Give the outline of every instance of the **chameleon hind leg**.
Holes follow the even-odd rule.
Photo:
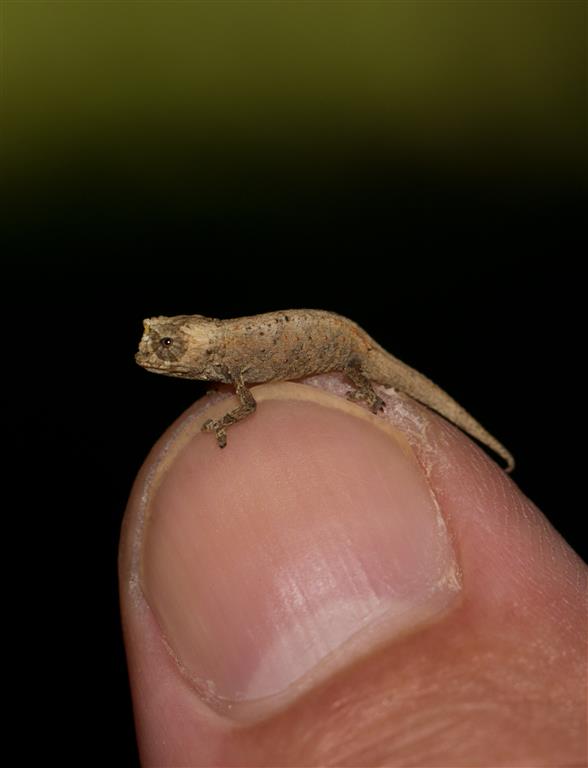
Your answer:
[[[236,394],[239,400],[239,406],[227,413],[219,419],[209,419],[202,425],[202,431],[209,431],[215,433],[218,444],[220,448],[224,448],[227,443],[227,427],[245,418],[256,410],[256,401],[251,392],[244,384],[242,374],[239,374],[239,376],[233,379]]]
[[[374,389],[372,382],[364,375],[359,364],[355,363],[349,363],[345,369],[345,374],[355,386],[355,388],[347,394],[348,400],[364,403],[374,414],[385,407],[384,401],[379,397]]]

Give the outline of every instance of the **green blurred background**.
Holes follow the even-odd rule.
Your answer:
[[[190,267],[202,254],[197,246],[214,240],[218,227],[245,241],[252,234],[267,241],[268,231],[311,241],[366,243],[357,230],[376,231],[368,250],[393,252],[395,227],[401,244],[432,214],[438,227],[451,212],[448,196],[478,215],[495,201],[526,205],[530,198],[573,194],[584,177],[586,162],[586,6],[584,2],[493,1],[323,2],[70,2],[6,2],[2,3],[2,178],[12,221],[20,232],[43,222],[54,231],[67,226],[100,240],[107,231],[144,233],[157,224],[171,232],[168,250],[175,263]],[[7,259],[42,264],[117,268],[157,263],[158,253],[137,244],[122,255],[107,247],[82,253],[61,235],[44,257],[33,244],[10,250]],[[455,271],[471,258],[458,257]],[[384,217],[392,235],[386,243]]]
[[[189,151],[207,166],[228,148],[232,153],[266,149],[314,147],[318,153],[351,142],[379,141],[390,150],[446,154],[485,170],[488,162],[541,164],[537,171],[577,168],[580,145],[585,139],[586,4],[582,2],[410,1],[404,2],[32,2],[3,2],[2,17],[3,158],[18,168],[38,171],[40,165],[61,168],[75,153],[93,148],[123,172],[138,159],[146,179]]]

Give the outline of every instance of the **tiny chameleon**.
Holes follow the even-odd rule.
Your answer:
[[[437,412],[502,458],[509,473],[514,467],[514,459],[502,444],[490,434],[459,404],[433,382],[386,351],[353,321],[334,313],[322,310],[294,309],[232,319],[215,319],[197,315],[152,318],[144,321],[144,331],[136,357],[137,363],[149,371],[176,377],[224,383],[234,386],[240,405],[218,419],[210,419],[204,423],[203,430],[214,432],[221,449],[227,445],[227,427],[253,413],[257,403],[248,385],[296,379],[328,372],[343,372],[353,386],[348,396],[351,400],[363,403],[375,414],[385,406],[372,384],[395,388]]]

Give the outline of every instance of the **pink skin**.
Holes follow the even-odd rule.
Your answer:
[[[386,487],[379,485],[378,452],[387,453],[387,440],[368,420],[314,403],[315,390],[305,386],[305,400],[292,402],[273,392],[252,417],[229,430],[229,446],[221,452],[210,435],[196,433],[168,469],[143,543],[141,497],[152,469],[161,461],[162,452],[203,406],[197,403],[156,445],[137,479],[128,507],[121,542],[120,574],[122,611],[139,746],[144,765],[258,766],[267,765],[540,766],[585,765],[586,756],[586,567],[509,478],[458,430],[419,406],[391,396],[389,418],[407,435],[439,504],[459,566],[461,590],[435,620],[416,620],[412,628],[364,641],[366,646],[269,711],[243,722],[227,708],[206,705],[200,689],[178,665],[162,637],[161,623],[168,622],[145,600],[156,600],[174,562],[161,541],[182,554],[184,544],[173,526],[191,525],[177,517],[197,508],[201,535],[227,557],[228,567],[215,572],[215,556],[198,564],[196,588],[212,575],[197,598],[208,630],[214,625],[215,602],[232,599],[242,563],[269,526],[268,541],[293,543],[259,561],[259,588],[242,586],[253,627],[267,607],[262,596],[274,597],[272,578],[278,558],[290,569],[299,538],[307,531],[326,551],[338,528],[333,524],[323,542],[319,535],[332,517],[330,505],[337,504],[337,520],[361,550],[368,571],[375,569],[387,544],[385,527],[371,540],[364,541],[352,508],[360,498],[367,527],[380,525],[376,510]],[[223,528],[221,512],[244,508],[250,498],[251,515],[265,515],[273,500],[280,527],[271,533],[272,519],[260,519],[260,532],[251,531],[251,519],[237,515]],[[239,621],[218,653],[245,658],[248,651],[238,638]],[[389,566],[395,588],[411,565],[401,560]],[[202,654],[184,646],[182,662],[193,669]],[[207,662],[219,682],[224,680],[225,666],[210,655]],[[325,455],[324,486],[314,482],[317,457]],[[426,419],[426,439],[413,426]],[[409,545],[407,557],[424,554]],[[222,594],[226,569],[227,595]],[[405,482],[399,473],[396,488]]]

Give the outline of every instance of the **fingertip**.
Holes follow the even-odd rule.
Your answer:
[[[300,385],[281,385],[281,396],[260,392],[263,404],[256,418],[232,428],[227,449],[221,453],[209,435],[202,434],[196,421],[189,441],[178,440],[157,474],[147,500],[139,576],[142,590],[176,658],[202,699],[234,718],[243,715],[246,704],[263,701],[264,712],[280,706],[359,652],[442,611],[460,588],[452,546],[423,473],[407,442],[389,425],[341,399]]]
[[[332,407],[302,384],[260,388],[258,414],[229,429],[228,447],[220,452],[212,435],[199,432],[205,416],[216,415],[205,403],[198,404],[163,437],[140,474],[131,499],[121,545],[121,592],[134,697],[144,754],[155,764],[228,764],[237,760],[271,760],[276,728],[292,735],[296,721],[322,725],[329,717],[325,701],[344,700],[350,713],[361,700],[368,709],[391,692],[401,701],[430,690],[431,723],[443,709],[434,692],[446,688],[451,706],[469,708],[468,692],[452,687],[456,675],[478,684],[493,705],[493,675],[503,676],[498,690],[514,708],[496,720],[503,726],[508,718],[538,744],[571,729],[575,719],[542,727],[541,702],[535,702],[532,717],[519,721],[526,673],[535,669],[534,696],[542,690],[543,675],[569,675],[573,654],[558,655],[557,644],[578,644],[545,607],[566,595],[561,566],[547,574],[544,553],[555,546],[551,532],[545,533],[541,515],[497,466],[450,425],[400,398],[387,398],[386,417],[377,417],[341,399]],[[348,717],[331,727],[349,729],[358,745],[375,738],[371,726],[359,717],[350,728]],[[381,734],[402,733],[404,713],[394,707],[396,731],[380,711]],[[475,713],[451,725],[454,744],[468,728],[476,727]],[[571,683],[546,703],[557,710],[562,695],[578,702],[578,688]],[[314,765],[320,729],[314,728],[316,741],[305,742],[305,760]],[[529,617],[543,642],[529,648]],[[512,669],[512,648],[519,648],[520,664]],[[234,719],[250,726],[234,732]],[[435,745],[428,745],[431,766],[434,762]],[[484,748],[494,755],[492,737]],[[261,708],[242,706],[264,700]],[[518,690],[508,689],[508,674]],[[299,754],[293,737],[292,756]]]

